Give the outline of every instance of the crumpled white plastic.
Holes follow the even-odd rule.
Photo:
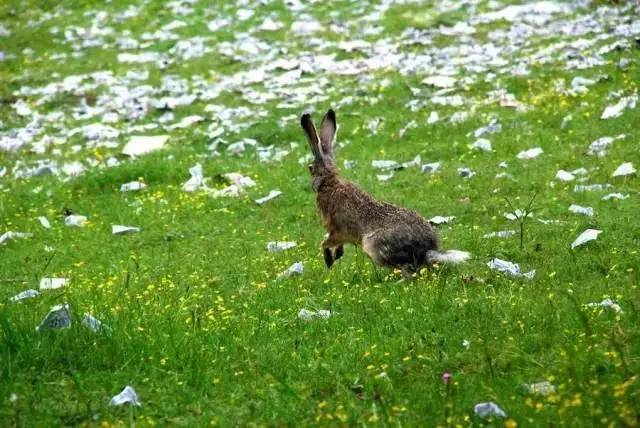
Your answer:
[[[157,136],[132,136],[127,144],[123,147],[122,153],[129,156],[137,156],[151,152],[163,148],[169,137],[168,135],[159,135]]]
[[[569,211],[573,213],[578,214],[585,215],[589,217],[593,217],[594,215],[594,209],[591,207],[585,207],[573,204],[569,206]]]
[[[474,413],[483,418],[494,416],[500,417],[504,418],[508,416],[506,414],[495,402],[482,402],[484,403],[479,403],[474,406]]]
[[[456,217],[454,216],[438,216],[440,215],[430,218],[429,221],[430,223],[438,225],[452,222]]]
[[[278,276],[278,279],[282,279],[290,277],[296,275],[302,275],[304,270],[302,262],[296,262],[288,268]]]
[[[80,227],[84,227],[85,224],[87,220],[87,217],[82,215],[75,215],[73,214],[66,217],[65,218],[65,223],[67,226]]]
[[[52,329],[71,328],[71,322],[70,309],[68,304],[64,304],[62,305],[57,305],[53,306],[49,312],[42,321],[38,327],[36,327],[36,331],[40,331],[46,329]]]
[[[122,405],[128,403],[137,406],[141,406],[140,400],[136,392],[131,386],[127,385],[120,393],[112,397],[109,403],[110,406],[117,406]]]
[[[530,394],[534,394],[541,395],[545,396],[555,392],[557,388],[548,381],[541,381],[543,382],[538,382],[530,384],[524,384],[524,389]]]
[[[121,185],[120,190],[122,192],[137,191],[146,188],[146,184],[138,181],[133,181]]]
[[[494,258],[487,263],[487,265],[490,269],[497,270],[510,276],[517,277],[523,277],[530,280],[534,278],[536,271],[536,269],[526,273],[522,273],[518,264],[496,258]]]
[[[543,149],[539,147],[535,147],[537,148],[533,148],[519,152],[516,157],[519,159],[524,160],[530,160],[536,158],[541,154],[543,153]]]
[[[602,232],[601,230],[591,229],[587,229],[578,236],[575,241],[571,244],[571,248],[573,249],[586,243],[593,240],[597,239],[598,235]]]
[[[618,303],[614,302],[611,298],[607,298],[599,302],[590,303],[586,304],[586,306],[591,308],[596,307],[603,307],[608,308],[612,310],[617,313],[622,313],[624,312]]]
[[[19,293],[9,299],[11,302],[15,302],[26,299],[31,298],[37,297],[40,293],[36,290],[30,289]]]
[[[140,232],[140,228],[138,227],[131,226],[117,225],[112,225],[112,234],[115,235],[120,235],[131,234]]]
[[[624,162],[613,172],[612,176],[614,177],[632,175],[636,173],[637,172],[632,163],[630,162]]]
[[[297,243],[296,242],[286,241],[270,241],[267,245],[267,250],[270,252],[279,252],[296,247]]]

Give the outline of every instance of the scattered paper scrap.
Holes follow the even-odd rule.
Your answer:
[[[433,163],[423,164],[420,170],[424,173],[433,173],[437,172],[440,168],[441,164],[440,162],[435,162]]]
[[[66,286],[68,282],[68,278],[43,278],[40,280],[39,289],[42,290],[49,290],[58,289]]]
[[[183,184],[182,189],[187,192],[193,192],[197,190],[202,188],[206,188],[205,181],[203,173],[202,165],[199,163],[188,169],[191,176],[188,181]]]
[[[592,308],[597,307],[601,307],[608,308],[612,310],[617,313],[623,313],[623,311],[619,304],[618,304],[611,299],[610,298],[606,298],[600,302],[589,303],[585,306]]]
[[[516,157],[519,159],[524,160],[529,160],[537,158],[539,155],[543,153],[543,149],[538,147],[534,148],[519,152]]]
[[[87,220],[87,217],[82,215],[77,215],[71,214],[73,215],[66,216],[65,219],[65,223],[67,226],[74,227],[84,227],[85,224]]]
[[[254,200],[259,205],[261,205],[283,194],[283,192],[279,190],[271,190],[267,196]]]
[[[631,109],[635,108],[638,100],[638,95],[634,95],[620,98],[620,100],[615,104],[607,106],[604,110],[601,116],[601,119],[605,119],[616,118],[622,115],[625,109]]]
[[[121,185],[120,191],[123,192],[137,191],[146,188],[146,184],[142,182],[137,181],[133,181]]]
[[[573,213],[578,214],[584,215],[589,217],[593,217],[594,215],[594,209],[591,207],[585,207],[573,204],[569,206],[569,211]]]
[[[603,231],[594,229],[587,229],[577,237],[575,241],[571,244],[571,248],[573,249],[586,243],[593,240],[597,240],[598,235]]]
[[[301,262],[296,262],[288,268],[278,276],[278,279],[282,279],[303,274],[303,263]]]
[[[15,302],[26,299],[31,298],[37,297],[40,293],[36,290],[30,289],[21,292],[14,296],[9,299],[11,302]]]
[[[310,321],[316,319],[327,319],[333,315],[329,310],[323,310],[313,311],[302,308],[298,314],[298,318],[304,321]]]
[[[138,227],[119,225],[112,225],[112,234],[115,235],[120,235],[131,234],[140,232],[140,228]]]
[[[524,387],[527,393],[535,395],[541,395],[545,396],[555,392],[557,388],[548,381],[539,382],[530,384],[525,384]]]
[[[629,197],[628,195],[625,195],[621,193],[611,193],[602,197],[601,199],[604,200],[616,199],[623,200]]]
[[[436,225],[445,224],[453,221],[456,217],[454,216],[435,216],[431,218],[430,217],[429,222]]]
[[[514,230],[506,230],[502,231],[497,231],[488,233],[482,236],[485,238],[491,238],[495,237],[502,238],[506,238],[512,236],[516,233]]]
[[[281,252],[285,250],[293,248],[297,246],[297,242],[285,241],[270,241],[267,245],[267,250],[270,252]]]
[[[40,216],[38,219],[40,223],[44,228],[49,229],[51,228],[51,225],[48,219],[44,216]]]
[[[84,313],[82,321],[82,324],[94,332],[98,333],[103,332],[109,332],[111,329],[102,322],[89,313]]]
[[[574,174],[570,172],[563,170],[559,170],[556,174],[555,178],[560,181],[562,181],[566,182],[574,180],[575,178]]]
[[[631,162],[626,162],[622,164],[613,172],[612,176],[614,177],[632,175],[636,173],[636,169],[633,166]]]
[[[112,406],[117,406],[125,404],[129,404],[137,406],[141,406],[140,399],[135,391],[132,387],[127,385],[120,393],[111,398],[109,405]]]
[[[6,242],[11,239],[11,240],[16,239],[23,239],[32,237],[32,233],[17,232],[10,231],[6,232],[2,235],[0,235],[0,245],[4,244]]]

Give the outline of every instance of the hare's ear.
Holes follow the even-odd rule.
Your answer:
[[[322,120],[320,132],[320,140],[321,144],[322,152],[326,157],[333,157],[333,145],[335,138],[337,128],[336,117],[334,111],[330,108]]]
[[[309,113],[304,113],[301,118],[301,125],[307,137],[309,144],[311,150],[316,160],[322,160],[322,155],[320,151],[320,141],[310,115]]]

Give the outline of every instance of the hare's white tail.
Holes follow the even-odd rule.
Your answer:
[[[464,251],[454,250],[443,251],[445,252],[430,250],[427,254],[427,258],[431,263],[435,262],[442,263],[448,263],[457,264],[462,263],[466,261],[471,257],[470,253]]]

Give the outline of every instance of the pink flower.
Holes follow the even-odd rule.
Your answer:
[[[449,372],[444,372],[441,377],[443,382],[446,384],[448,384],[452,376]]]

